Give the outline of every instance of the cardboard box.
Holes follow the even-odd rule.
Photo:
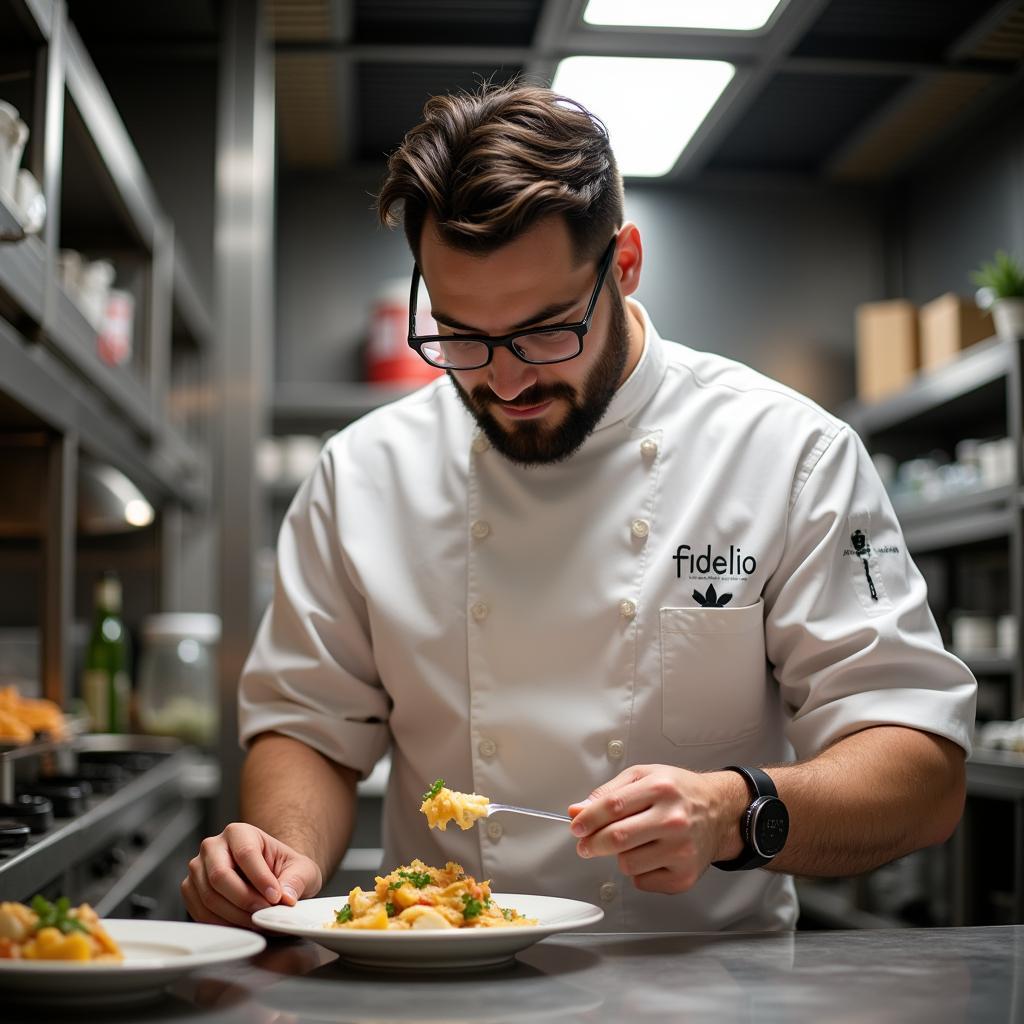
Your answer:
[[[903,389],[913,380],[918,368],[918,310],[910,300],[898,299],[861,304],[856,311],[857,347],[857,396],[863,402],[873,402]]]
[[[979,309],[972,299],[965,298],[953,293],[947,293],[921,307],[919,315],[919,328],[921,352],[921,369],[926,370],[934,369],[955,359],[962,350],[982,340],[992,337],[995,333],[991,315]]]

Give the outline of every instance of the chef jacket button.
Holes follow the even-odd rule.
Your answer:
[[[471,532],[474,538],[483,539],[489,535],[491,528],[488,522],[481,520],[477,520],[472,523]]]
[[[618,896],[618,886],[613,882],[605,882],[600,887],[599,891],[600,901],[607,903],[611,902]]]
[[[482,453],[489,448],[489,441],[482,435],[475,438],[472,443],[472,451],[478,454]]]
[[[640,445],[640,449],[643,456],[647,458],[652,458],[657,454],[658,446],[656,442],[650,439],[644,439]]]
[[[476,602],[470,608],[472,616],[477,622],[481,622],[486,619],[489,613],[489,606],[483,602]]]
[[[631,525],[631,532],[635,538],[642,539],[647,537],[650,529],[649,524],[646,520],[640,519],[635,519]]]
[[[493,758],[497,752],[497,744],[493,739],[485,738],[478,743],[478,750],[481,756],[485,758]]]
[[[609,758],[613,760],[620,760],[624,754],[625,748],[623,741],[615,739],[608,742],[607,747],[607,753]]]
[[[619,604],[619,610],[620,616],[627,620],[631,620],[636,616],[637,608],[635,602],[629,599],[623,599]]]
[[[489,838],[496,841],[501,838],[503,831],[502,825],[496,821],[489,821],[486,828],[487,834]]]

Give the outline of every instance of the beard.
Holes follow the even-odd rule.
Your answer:
[[[612,307],[608,337],[604,348],[579,390],[564,382],[534,385],[517,395],[514,404],[522,407],[538,405],[549,400],[561,399],[568,403],[568,414],[551,428],[530,420],[505,427],[490,410],[504,404],[486,384],[479,384],[468,393],[449,370],[449,375],[461,400],[493,447],[512,462],[526,467],[563,461],[575,453],[594,430],[606,411],[619,385],[628,360],[629,342],[625,306],[616,289],[609,289]]]

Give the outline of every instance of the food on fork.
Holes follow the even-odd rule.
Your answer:
[[[450,861],[442,871],[415,858],[410,864],[399,867],[386,875],[376,877],[374,891],[365,893],[359,886],[350,891],[347,903],[336,912],[335,919],[326,925],[333,928],[376,930],[405,930],[508,927],[538,924],[537,920],[520,915],[515,909],[499,907],[491,897],[490,882],[478,882],[465,873],[461,865]]]
[[[438,778],[425,794],[420,809],[427,817],[429,827],[446,831],[448,821],[455,821],[463,831],[469,829],[477,819],[487,816],[490,800],[485,796],[474,794],[467,794],[451,790],[445,787],[444,779]]]
[[[96,912],[86,903],[72,909],[69,899],[62,897],[53,903],[37,894],[29,906],[14,902],[0,902],[0,959],[61,960],[96,962],[119,962],[123,960],[122,952],[116,942],[103,927]]]

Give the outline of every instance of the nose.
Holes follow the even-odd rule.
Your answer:
[[[536,367],[521,361],[505,348],[499,348],[494,351],[492,360],[488,367],[488,385],[498,398],[507,402],[513,401],[517,396],[537,382],[538,376]]]

